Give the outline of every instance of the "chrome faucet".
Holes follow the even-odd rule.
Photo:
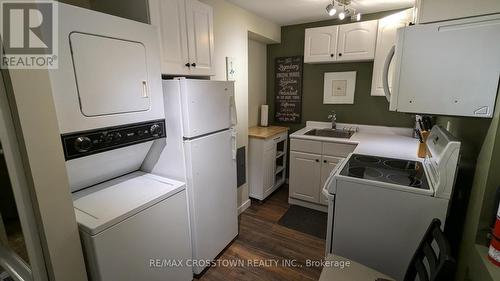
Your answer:
[[[330,115],[328,117],[329,121],[330,119],[332,123],[332,129],[335,130],[336,130],[337,126],[336,122],[337,118],[336,116],[337,116],[335,111],[332,111]]]

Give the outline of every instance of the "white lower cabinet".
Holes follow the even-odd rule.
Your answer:
[[[328,200],[322,193],[322,189],[332,170],[356,148],[356,145],[352,144],[337,143],[306,140],[291,139],[290,165],[289,186],[289,203],[293,204],[325,211],[328,204]]]
[[[299,199],[315,203],[319,203],[319,187],[321,180],[321,155],[296,152],[291,152],[290,155],[291,160],[290,165],[290,177],[289,179],[290,183],[289,196]]]
[[[249,196],[254,199],[263,200],[278,188],[285,183],[287,159],[286,158],[288,133],[286,132],[274,136],[268,139],[250,138],[249,143]]]

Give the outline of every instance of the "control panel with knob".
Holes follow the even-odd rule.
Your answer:
[[[141,143],[157,139],[166,137],[165,124],[165,120],[158,120],[149,122],[131,124],[122,126],[110,127],[95,130],[66,134],[61,136],[66,160],[70,160],[123,147]]]
[[[157,124],[155,124],[150,127],[150,133],[153,135],[157,135],[161,134],[162,131],[160,126]]]
[[[75,150],[82,153],[85,152],[89,151],[92,147],[92,142],[90,138],[88,137],[79,137],[74,140],[74,146]]]

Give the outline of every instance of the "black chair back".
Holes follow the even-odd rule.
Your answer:
[[[417,277],[419,281],[447,281],[453,279],[456,263],[453,257],[450,245],[447,239],[441,229],[441,221],[438,219],[434,219],[425,234],[419,246],[412,259],[405,275],[404,281],[415,281]]]

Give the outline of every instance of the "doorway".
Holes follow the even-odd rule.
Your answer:
[[[25,171],[13,119],[8,97],[4,82],[5,73],[1,73],[0,80],[0,281],[46,281],[48,278],[37,221],[35,215],[30,190]]]

